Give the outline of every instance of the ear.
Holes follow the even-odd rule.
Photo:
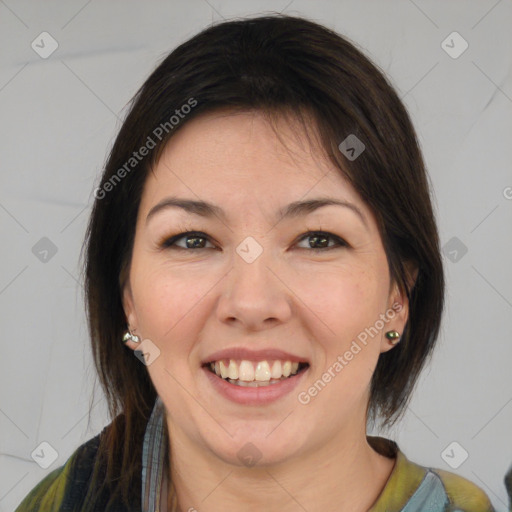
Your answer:
[[[136,332],[138,324],[136,312],[135,310],[132,292],[129,280],[127,279],[122,289],[122,299],[123,307],[129,328],[133,334],[140,334]],[[137,344],[129,341],[125,345],[133,350],[137,348]]]
[[[399,287],[397,283],[393,281],[391,284],[387,307],[385,315],[388,320],[383,329],[381,340],[381,353],[393,349],[396,345],[391,344],[385,335],[386,331],[395,330],[402,335],[409,316],[409,303],[406,292]],[[418,272],[418,268],[411,263],[405,262],[405,267],[408,289],[412,290],[416,282]]]

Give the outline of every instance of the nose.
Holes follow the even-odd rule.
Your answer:
[[[220,298],[217,305],[217,314],[220,321],[234,325],[239,324],[242,328],[252,331],[259,331],[289,321],[292,310],[292,293],[279,274],[278,267],[275,262],[271,262],[265,250],[257,259],[249,263],[238,254],[234,254],[234,266],[223,281]]]

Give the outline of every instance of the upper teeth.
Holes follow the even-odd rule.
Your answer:
[[[299,362],[283,361],[278,360],[269,362],[265,360],[256,362],[245,360],[234,360],[230,359],[211,362],[210,367],[217,375],[223,378],[228,378],[233,380],[252,381],[268,381],[271,379],[279,379],[298,372]]]

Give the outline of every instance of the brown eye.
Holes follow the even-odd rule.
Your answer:
[[[189,231],[178,234],[166,239],[159,244],[162,248],[186,250],[189,249],[203,249],[210,248],[205,245],[209,243],[213,246],[209,240],[207,235],[201,232],[193,232]],[[300,241],[309,239],[308,247],[302,247],[300,248],[310,249],[314,251],[324,251],[342,247],[348,247],[348,244],[341,238],[329,232],[316,231],[307,233],[301,237]]]
[[[162,242],[161,246],[164,248],[183,249],[198,249],[209,248],[204,246],[209,243],[208,238],[204,233],[196,232],[184,232],[171,237]],[[184,246],[176,243],[184,239]]]
[[[310,232],[305,234],[300,240],[309,239],[309,248],[315,251],[323,251],[333,249],[339,247],[346,247],[349,245],[339,237],[331,233],[319,231],[315,232]],[[334,242],[334,244],[330,246],[330,242]]]

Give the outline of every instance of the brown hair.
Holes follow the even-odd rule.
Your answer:
[[[371,382],[371,394],[368,406],[369,419],[379,418],[383,425],[390,426],[403,414],[418,376],[434,347],[439,331],[444,302],[444,280],[438,234],[431,202],[428,178],[413,126],[403,104],[382,73],[349,41],[323,26],[299,17],[274,15],[224,22],[207,28],[172,51],[155,69],[131,101],[130,108],[112,148],[98,189],[86,236],[84,276],[88,321],[95,365],[113,418],[112,427],[100,446],[100,456],[104,458],[106,467],[104,486],[112,497],[119,492],[127,502],[130,486],[139,486],[143,433],[157,395],[145,367],[121,342],[127,324],[122,304],[121,289],[129,267],[139,204],[147,173],[153,168],[170,137],[186,123],[202,113],[222,108],[262,111],[271,117],[292,113],[307,127],[306,115],[314,119],[314,129],[327,156],[357,191],[375,214],[388,261],[390,275],[409,299],[409,317],[400,343],[392,350],[381,354]],[[352,162],[339,151],[338,145],[351,133],[363,142],[366,150]],[[406,266],[407,262],[418,270],[417,279],[412,284]],[[132,160],[135,151],[154,145],[146,156]]]

